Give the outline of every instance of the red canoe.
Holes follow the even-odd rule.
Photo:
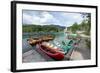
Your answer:
[[[47,47],[47,45],[37,44],[37,48],[39,49],[44,53],[56,60],[60,60],[64,59],[64,54],[58,51],[53,49],[54,48]]]

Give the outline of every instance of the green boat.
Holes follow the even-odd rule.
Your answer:
[[[78,35],[76,34],[68,34],[67,36],[71,39],[63,39],[59,41],[57,39],[54,43],[54,45],[55,45],[62,49],[65,54],[67,54],[71,49],[75,49],[73,48],[80,42],[78,41],[80,40],[76,39]],[[74,38],[75,38],[75,39],[74,40]]]
[[[74,48],[73,43],[74,45],[74,41],[72,40],[62,40],[62,41],[58,43],[59,42],[55,42],[54,45],[55,45],[62,49],[62,50],[66,55],[69,51],[70,50]]]
[[[72,40],[64,40],[66,41],[62,41],[61,47],[65,53],[65,54],[69,52],[69,50],[75,48],[73,47],[74,41]]]

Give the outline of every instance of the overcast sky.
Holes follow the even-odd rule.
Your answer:
[[[74,23],[77,22],[77,23],[81,23],[83,19],[84,19],[80,13],[68,12],[61,12],[47,11],[36,11],[32,10],[34,11],[28,10],[23,10],[23,24],[28,25],[32,24],[41,25],[50,25],[51,24],[56,25],[67,26],[65,27],[70,26]]]

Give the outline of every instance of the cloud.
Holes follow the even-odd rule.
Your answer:
[[[25,13],[23,13],[23,24],[31,24],[32,22],[31,18],[32,20],[32,18],[33,17]]]
[[[83,18],[81,14],[79,13],[62,13],[62,16],[68,21],[64,22],[68,25],[66,26],[70,26],[74,24],[72,23],[78,22],[76,23],[81,23],[83,20]]]
[[[23,24],[35,24],[33,23],[38,24],[40,23],[40,19],[41,19],[39,16],[27,14],[28,13],[23,13]]]
[[[50,20],[54,19],[53,15],[48,12],[42,12],[41,15],[42,17],[40,21],[42,23],[48,22]]]
[[[62,13],[62,16],[66,17],[70,19],[76,19],[74,20],[79,19],[77,20],[82,19],[82,15],[79,13]]]
[[[36,23],[34,24],[40,24],[40,22],[41,18],[38,16],[34,15],[32,19],[30,20],[32,20],[32,24]]]
[[[41,11],[24,11],[23,14],[23,24],[30,24],[43,25],[50,25],[51,24],[65,26],[69,26],[73,25],[73,23],[77,22],[78,23],[82,22],[83,19],[80,13],[69,13],[65,12],[67,13],[63,12],[55,12]]]
[[[50,23],[50,22],[53,23],[58,21],[54,18],[54,16],[48,12],[42,12],[38,15],[35,14],[31,15],[27,13],[23,13],[23,24],[33,24],[42,25],[46,25]]]

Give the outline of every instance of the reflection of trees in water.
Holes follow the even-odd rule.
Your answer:
[[[53,37],[57,37],[63,34],[63,32],[37,32],[39,33],[36,32],[32,33],[23,33],[23,39],[26,38],[34,37],[32,38],[36,37],[40,37],[43,36],[52,35]]]

